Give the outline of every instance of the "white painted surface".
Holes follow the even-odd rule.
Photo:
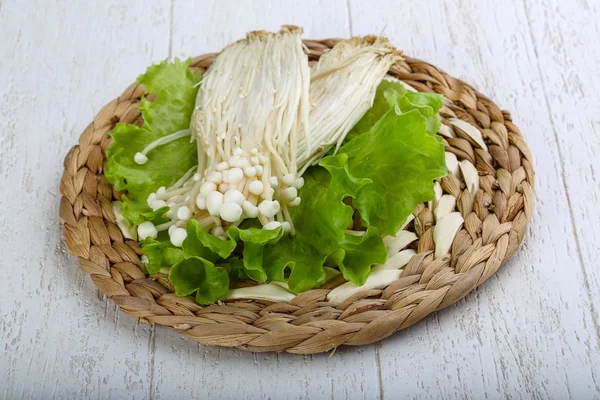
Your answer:
[[[0,187],[5,194],[0,201],[0,398],[212,398],[313,398],[534,398],[600,398],[600,305],[600,231],[598,159],[600,152],[600,79],[600,3],[593,1],[422,1],[418,2],[306,1],[205,1],[194,5],[183,1],[36,1],[2,0],[0,6]],[[199,345],[169,330],[142,325],[121,313],[97,291],[65,248],[58,216],[58,186],[64,154],[102,106],[117,95],[152,61],[215,51],[252,29],[274,29],[286,22],[305,26],[306,37],[319,38],[385,32],[397,46],[468,81],[512,113],[536,156],[536,210],[522,249],[496,276],[461,302],[376,345],[340,349],[333,355],[304,356],[248,353]]]

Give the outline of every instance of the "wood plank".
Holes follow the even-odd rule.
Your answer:
[[[99,296],[89,277],[80,270],[75,258],[69,255],[64,243],[61,224],[58,216],[59,182],[62,172],[62,159],[103,105],[120,94],[150,62],[166,57],[168,49],[168,22],[162,2],[127,3],[114,0],[98,2],[58,2],[5,0],[0,5],[0,147],[3,151],[0,166],[0,188],[11,195],[0,198],[0,233],[3,274],[0,285],[0,398],[10,399],[31,398],[150,398],[151,329],[116,310],[113,302]]]
[[[172,331],[157,328],[154,368],[153,395],[155,399],[196,397],[209,398],[286,398],[290,399],[313,398],[329,398],[350,399],[371,398],[379,395],[379,383],[374,346],[338,350],[331,359],[328,354],[305,356],[286,354],[254,354],[232,349],[223,349],[196,344]],[[344,1],[314,1],[286,3],[275,1],[258,1],[233,7],[221,1],[209,1],[195,7],[181,3],[175,3],[173,31],[173,55],[186,57],[219,50],[230,42],[242,38],[247,31],[258,29],[277,30],[281,24],[290,23],[305,27],[304,37],[317,38],[348,35],[348,24]],[[189,18],[191,14],[198,18]]]
[[[469,82],[513,113],[514,120],[524,133],[536,159],[536,210],[522,249],[500,272],[481,288],[454,306],[382,343],[379,351],[382,368],[383,394],[385,398],[393,398],[400,393],[419,398],[532,398],[588,398],[599,394],[595,370],[600,360],[596,349],[599,344],[590,310],[594,303],[585,290],[586,277],[583,273],[565,190],[560,178],[560,155],[565,155],[564,167],[568,177],[586,172],[585,178],[572,181],[569,192],[597,196],[599,186],[590,179],[591,155],[597,153],[597,136],[587,152],[582,152],[583,146],[589,146],[591,130],[589,119],[600,104],[594,94],[595,83],[585,88],[584,96],[563,89],[578,91],[563,81],[557,73],[540,74],[554,59],[552,54],[559,46],[549,33],[559,34],[558,27],[569,20],[561,49],[580,49],[572,58],[573,62],[563,67],[568,78],[581,78],[588,85],[598,64],[598,55],[582,44],[593,36],[594,17],[581,7],[561,5],[561,13],[541,2],[532,2],[530,14],[536,15],[546,47],[533,47],[523,3],[506,1],[502,5],[489,1],[470,4],[457,0],[452,2],[404,3],[401,8],[393,1],[379,2],[377,12],[364,2],[350,1],[354,34],[376,33],[387,22],[386,34],[410,55],[427,60]],[[589,211],[578,216],[591,219],[578,229],[579,237],[592,236],[586,244],[590,260],[598,255],[598,246],[591,247],[597,227],[596,213]],[[567,152],[558,147],[553,133],[553,124],[557,129],[563,145],[572,146],[575,140],[563,134],[571,122],[570,130],[582,139],[577,151]],[[563,87],[562,102],[554,98],[555,86]],[[573,195],[580,198],[579,210],[590,197]],[[550,113],[562,106],[562,112],[553,118]],[[578,26],[589,26],[585,32],[578,32]],[[545,106],[544,89],[551,111]],[[578,102],[569,103],[574,95]],[[575,161],[579,168],[570,167]],[[578,131],[586,122],[587,128]]]
[[[333,356],[323,354],[302,356],[284,353],[252,353],[236,350],[195,344],[188,338],[169,330],[157,328],[153,386],[153,399],[181,398],[262,399],[318,399],[322,398],[345,399],[369,399],[379,396],[379,385],[374,357],[373,346],[338,349]]]
[[[599,105],[597,72],[600,68],[598,33],[599,5],[593,2],[489,1],[470,4],[457,0],[418,3],[379,1],[376,7],[366,2],[314,0],[284,3],[271,0],[242,3],[207,1],[202,4],[156,0],[139,3],[118,1],[62,2],[0,0],[0,149],[0,188],[13,195],[0,198],[0,247],[4,274],[0,288],[0,398],[257,398],[481,398],[588,398],[600,396],[597,307],[600,285],[597,263],[600,215],[594,205],[600,196],[595,161],[600,149],[600,120],[595,117]],[[58,188],[63,157],[98,110],[123,90],[149,64],[171,55],[186,57],[222,48],[252,29],[277,29],[283,22],[303,25],[308,39],[380,32],[386,24],[386,34],[409,54],[429,61],[468,81],[512,112],[536,156],[536,211],[522,249],[500,272],[481,288],[456,305],[375,346],[340,349],[333,355],[254,354],[199,345],[170,330],[139,325],[102,297],[66,250],[58,217]]]
[[[226,45],[245,36],[247,32],[254,30],[279,30],[280,26],[287,24],[302,26],[304,30],[304,38],[313,39],[349,36],[349,23],[346,2],[342,0],[329,1],[323,0],[312,0],[285,3],[274,0],[261,0],[243,3],[234,3],[211,0],[197,4],[181,4],[176,2],[173,11],[173,55],[184,58],[189,56],[219,51]]]
[[[598,174],[598,155],[600,151],[600,116],[598,116],[600,84],[598,73],[600,69],[600,42],[595,39],[600,37],[600,4],[596,2],[565,2],[553,1],[542,4],[538,2],[526,1],[525,12],[530,32],[536,51],[540,77],[548,84],[543,87],[543,105],[551,117],[548,135],[558,143],[560,164],[555,172],[559,177],[557,184],[562,184],[566,190],[568,209],[570,215],[577,248],[577,256],[584,278],[584,285],[590,300],[593,325],[589,327],[600,341],[600,271],[598,267],[600,232],[600,212],[596,206],[600,199],[600,178]]]

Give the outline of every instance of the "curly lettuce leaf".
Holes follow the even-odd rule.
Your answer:
[[[342,273],[345,279],[359,286],[363,285],[371,271],[372,264],[384,264],[387,259],[387,249],[376,229],[370,226],[363,236],[357,236],[346,233],[343,240],[340,243],[340,248],[331,254],[328,260],[332,265],[337,265]]]
[[[351,130],[346,137],[345,142],[348,142],[357,136],[367,132],[375,125],[379,122],[390,109],[394,109],[398,114],[416,109],[427,119],[427,131],[433,134],[437,133],[441,124],[441,120],[438,112],[443,105],[443,96],[438,94],[415,92],[410,92],[400,83],[388,80],[383,80],[377,88],[376,95],[372,106]]]
[[[147,204],[130,199],[123,195],[123,198],[121,212],[132,224],[137,225],[145,221],[150,221],[157,225],[168,221],[169,220],[163,216],[169,209],[168,205],[153,211]]]
[[[180,261],[184,259],[184,253],[181,249],[174,246],[167,240],[169,239],[161,236],[160,240],[150,238],[146,238],[141,244],[143,253],[147,257],[148,261],[145,265],[148,274],[156,274],[163,268],[169,268]]]
[[[364,259],[354,263],[350,260],[354,251],[367,250],[366,246],[373,246],[372,250],[377,254],[371,253],[375,260],[386,259],[387,252],[379,235],[369,235],[369,242],[361,243],[361,239],[349,238],[345,231],[351,223],[353,212],[352,208],[342,201],[347,197],[354,197],[356,189],[369,182],[367,181],[350,177],[343,180],[331,178],[335,174],[345,174],[345,156],[336,156],[342,160],[333,160],[325,167],[312,167],[304,174],[305,184],[298,195],[303,199],[299,206],[290,210],[295,230],[295,235],[282,237],[279,242],[265,247],[265,269],[269,280],[287,281],[291,292],[301,292],[324,284],[326,277],[324,266],[327,260],[334,260],[336,264],[348,266],[341,271],[347,279],[362,285],[367,274],[359,270],[364,268]],[[369,261],[368,267],[375,261]],[[289,276],[285,273],[289,270]]]
[[[372,182],[357,189],[353,204],[359,210],[365,226],[375,227],[380,233],[394,235],[417,204],[430,200],[434,197],[433,180],[447,175],[445,162],[443,140],[435,134],[440,124],[438,112],[444,103],[440,95],[412,92],[408,93],[399,83],[384,81],[378,90],[374,107],[365,114],[365,118],[370,122],[377,120],[367,131],[358,134],[340,148],[339,155],[347,155],[347,175],[340,174],[335,177],[345,180],[341,184],[346,184],[349,176],[359,179],[367,179]],[[321,165],[331,164],[330,156],[321,160]],[[360,132],[366,126],[359,122],[356,129]],[[383,111],[387,103],[387,111]]]
[[[345,196],[354,198],[356,193],[364,186],[373,183],[372,179],[368,178],[359,178],[353,175],[349,168],[348,161],[348,155],[344,153],[340,153],[334,156],[329,156],[322,159],[319,165],[325,168],[330,174],[332,178],[329,184],[332,192],[343,192]]]
[[[245,229],[240,229],[234,227],[228,230],[229,237],[233,239],[238,238],[243,242],[242,260],[242,264],[245,274],[251,279],[257,282],[262,283],[267,280],[267,274],[264,268],[264,246],[270,243],[277,243],[283,235],[281,227],[271,230],[267,230],[253,227]]]
[[[323,266],[329,254],[336,250],[338,244],[344,237],[344,231],[351,222],[352,214],[352,209],[342,202],[344,194],[339,187],[330,185],[331,177],[327,170],[321,167],[312,167],[305,172],[304,177],[305,183],[298,193],[302,200],[298,207],[292,208],[290,212],[295,229],[295,235],[284,236],[278,243],[265,247],[265,269],[270,280],[281,281],[287,281],[291,291],[300,292],[311,289],[325,282],[326,276]],[[286,270],[290,272],[286,277]]]
[[[438,132],[441,125],[441,120],[439,112],[443,105],[443,96],[438,94],[415,92],[408,92],[405,96],[399,99],[395,110],[397,114],[405,113],[414,110],[418,110],[421,115],[426,118],[426,130],[430,135],[434,135]]]
[[[242,261],[242,265],[247,277],[258,282],[266,282],[267,276],[263,266],[263,249],[266,244],[277,242],[283,234],[282,229],[266,230],[254,227],[250,227],[243,229],[234,226],[229,228],[228,233],[228,239],[223,240],[212,235],[204,230],[196,220],[190,220],[186,226],[187,236],[183,243],[183,252],[187,258],[195,256],[209,260],[213,262],[220,258],[227,259],[237,247],[239,241],[243,242]]]
[[[247,280],[251,279],[247,273],[244,265],[242,260],[238,257],[232,257],[229,259],[230,269],[229,275],[232,279],[240,281]],[[261,267],[262,269],[262,264]]]
[[[169,277],[178,295],[185,296],[195,293],[198,302],[202,304],[213,302],[226,295],[230,279],[252,279],[258,282],[270,280],[286,281],[293,292],[301,292],[321,285],[326,281],[325,265],[337,265],[347,280],[359,285],[364,283],[373,264],[385,263],[387,251],[381,237],[382,232],[394,234],[417,203],[433,199],[433,180],[445,174],[443,145],[435,135],[440,123],[438,111],[442,105],[441,96],[407,92],[400,84],[384,81],[378,89],[373,106],[354,128],[338,155],[327,157],[304,174],[305,184],[299,193],[303,203],[290,210],[296,232],[294,236],[283,236],[282,230],[266,231],[245,223],[241,228],[233,227],[228,230],[226,241],[212,236],[193,220],[186,226],[187,236],[181,249],[171,246],[165,231],[160,233],[158,240],[145,240],[143,250],[148,259],[146,267],[150,274],[170,266]],[[144,98],[140,105],[144,121],[144,126],[118,125],[112,132],[114,143],[108,150],[107,176],[118,190],[128,190],[130,199],[124,198],[124,215],[136,224],[148,220],[159,223],[164,221],[163,215],[167,208],[152,212],[145,203],[147,195],[161,186],[168,186],[196,164],[196,147],[185,138],[161,147],[161,151],[148,153],[150,161],[141,167],[133,161],[133,155],[155,139],[188,127],[196,93],[195,85],[200,79],[186,68],[188,64],[177,61],[173,64],[162,63],[149,69],[139,80],[157,98],[152,102]],[[352,221],[353,209],[348,203],[348,197],[359,211],[368,229],[363,236],[355,236],[346,232]],[[214,264],[223,260],[230,265],[225,267]]]
[[[220,258],[226,258],[232,253],[236,246],[235,240],[223,240],[210,234],[203,229],[197,221],[192,219],[187,224],[186,229],[187,235],[182,245],[183,250],[186,258],[193,257],[201,257],[209,260],[213,262]]]
[[[160,272],[164,268],[169,268],[169,278],[178,296],[187,296],[197,291],[196,298],[200,304],[214,302],[226,294],[229,283],[229,278],[225,279],[222,274],[228,274],[226,269],[214,264],[230,257],[240,241],[244,244],[243,261],[236,258],[230,259],[232,276],[243,279],[252,279],[258,282],[265,282],[267,277],[263,267],[263,253],[265,244],[276,242],[283,234],[281,228],[273,230],[265,230],[254,227],[243,229],[232,227],[228,230],[229,239],[225,240],[212,236],[202,228],[196,220],[190,220],[186,227],[187,236],[180,249],[171,244],[165,232],[160,233],[157,239],[146,238],[142,244],[142,249],[148,260],[145,266],[148,273],[153,274]]]
[[[206,304],[214,302],[223,297],[228,293],[229,287],[229,276],[227,270],[222,267],[216,266],[211,262],[205,259],[198,257],[192,257],[183,260],[174,265],[169,272],[169,279],[173,285],[177,296],[187,296],[196,292],[196,301],[200,304]]]
[[[292,292],[300,292],[321,285],[325,279],[323,267],[327,262],[338,266],[346,279],[358,285],[364,284],[372,265],[385,263],[387,253],[380,234],[395,234],[415,206],[434,197],[433,180],[446,174],[444,148],[441,139],[435,135],[440,123],[438,112],[443,104],[442,96],[432,94],[408,93],[400,83],[385,81],[379,86],[373,106],[353,129],[353,138],[344,144],[337,155],[323,158],[318,167],[311,168],[304,174],[305,184],[298,195],[303,199],[300,206],[290,211],[296,231],[295,236],[282,238],[277,244],[265,248],[265,269],[270,280],[286,280]],[[352,208],[343,202],[347,197],[352,198],[352,204],[360,211],[363,223],[368,229],[364,236],[352,236],[344,232],[352,221]]]
[[[144,122],[142,127],[120,123],[110,132],[113,142],[106,152],[107,160],[105,176],[117,191],[127,191],[129,199],[123,205],[123,215],[135,224],[160,217],[167,209],[154,212],[146,205],[147,196],[162,186],[169,187],[197,163],[197,146],[185,137],[159,147],[148,153],[149,161],[142,166],[134,162],[134,155],[156,139],[188,128],[194,105],[200,75],[188,69],[190,60],[182,61],[176,59],[172,64],[166,61],[150,66],[145,73],[138,78],[137,83],[144,85],[147,94],[152,94],[154,98],[151,102],[146,95],[142,98],[139,106]]]

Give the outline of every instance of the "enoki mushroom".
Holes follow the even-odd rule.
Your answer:
[[[393,64],[401,60],[400,52],[393,47],[387,38],[374,36],[356,37],[341,41],[321,57],[318,63],[312,67],[309,95],[312,106],[309,119],[311,134],[299,137],[298,162],[300,173],[304,172],[309,166],[314,165],[335,145],[337,151],[348,133],[356,124],[373,104],[377,87]]]
[[[258,31],[248,33],[246,38],[227,46],[205,73],[200,84],[190,128],[159,139],[134,156],[139,165],[147,162],[149,152],[159,146],[189,135],[191,140],[196,140],[198,148],[198,166],[191,169],[170,188],[162,187],[148,197],[147,203],[154,210],[169,205],[166,215],[170,222],[155,226],[147,221],[139,225],[139,238],[154,237],[162,230],[168,230],[171,242],[180,247],[186,236],[185,225],[192,218],[213,235],[224,239],[228,228],[239,225],[245,218],[257,218],[265,229],[282,228],[284,232],[295,232],[288,209],[300,205],[299,189],[305,184],[301,174],[311,165],[315,165],[334,145],[338,149],[349,131],[372,105],[377,87],[392,64],[400,60],[400,55],[385,38],[370,36],[341,41],[310,69],[301,39],[302,27],[285,26],[277,33]]]

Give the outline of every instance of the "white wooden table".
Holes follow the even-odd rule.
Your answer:
[[[600,214],[597,207],[600,200],[600,1],[594,0],[377,1],[377,5],[355,0],[268,1],[168,1],[0,0],[0,191],[0,396],[5,399],[36,398],[236,399],[405,398],[600,398]],[[199,345],[172,331],[140,324],[115,309],[114,303],[100,295],[65,247],[58,210],[62,158],[101,107],[124,90],[149,63],[176,56],[185,57],[217,50],[252,29],[276,29],[285,22],[304,26],[307,38],[344,37],[384,31],[405,53],[431,62],[474,85],[512,113],[536,156],[536,210],[522,249],[497,275],[462,301],[381,343],[357,348],[341,348],[333,355],[256,354]]]

